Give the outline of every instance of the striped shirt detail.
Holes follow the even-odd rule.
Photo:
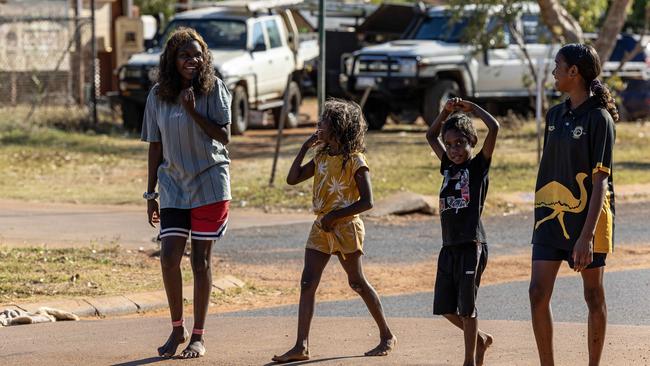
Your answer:
[[[172,208],[189,209],[231,199],[229,166],[230,160],[228,152],[224,145],[208,136],[192,119],[179,103],[170,104],[159,100],[156,94],[158,87],[156,84],[149,93],[145,110],[141,139],[147,142],[161,142],[163,149],[163,161],[158,170],[158,184],[161,208]],[[222,126],[231,123],[230,93],[222,81],[219,79],[212,94],[196,96],[196,110],[215,123]]]

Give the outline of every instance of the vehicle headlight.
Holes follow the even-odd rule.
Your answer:
[[[124,78],[134,79],[141,78],[142,76],[142,69],[139,67],[128,67],[124,68]]]
[[[417,73],[418,61],[415,59],[401,59],[399,63],[400,64],[400,68],[399,69],[401,74],[408,76],[415,76]]]

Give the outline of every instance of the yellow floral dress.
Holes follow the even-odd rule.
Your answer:
[[[307,240],[306,248],[329,254],[340,252],[342,256],[359,251],[363,252],[363,241],[365,234],[365,230],[362,220],[356,215],[339,220],[335,223],[332,231],[326,232],[322,230],[320,219],[326,214],[332,211],[349,206],[358,201],[360,197],[354,176],[358,169],[368,166],[365,156],[361,153],[352,153],[343,167],[343,155],[330,156],[326,153],[319,153],[314,158],[315,169],[313,187],[313,211],[317,216]]]

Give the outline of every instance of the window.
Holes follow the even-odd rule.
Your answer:
[[[171,22],[167,28],[162,39],[166,42],[169,37],[174,30],[180,27],[187,27],[195,29],[204,39],[210,49],[245,49],[246,45],[246,24],[242,21],[218,19],[179,19]]]
[[[252,35],[252,45],[254,48],[259,44],[263,44],[266,48],[266,43],[264,37],[263,29],[261,23],[260,22],[256,23],[255,23],[253,28]]]
[[[468,24],[468,18],[461,18],[457,20],[453,20],[451,16],[444,16],[440,15],[427,18],[420,24],[419,28],[415,34],[413,39],[424,40],[434,40],[452,43],[459,43],[461,40],[461,36],[464,29]]]
[[[270,48],[282,47],[282,40],[277,24],[275,20],[265,20],[265,25],[269,39],[270,44]]]
[[[539,15],[527,14],[522,14],[521,21],[523,29],[523,35],[525,43],[548,43],[552,39],[552,35],[548,29],[545,25],[540,23]]]

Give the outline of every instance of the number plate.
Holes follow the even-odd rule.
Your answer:
[[[369,87],[373,87],[377,84],[374,77],[358,77],[356,83],[356,88],[357,90],[361,90],[365,89]]]

